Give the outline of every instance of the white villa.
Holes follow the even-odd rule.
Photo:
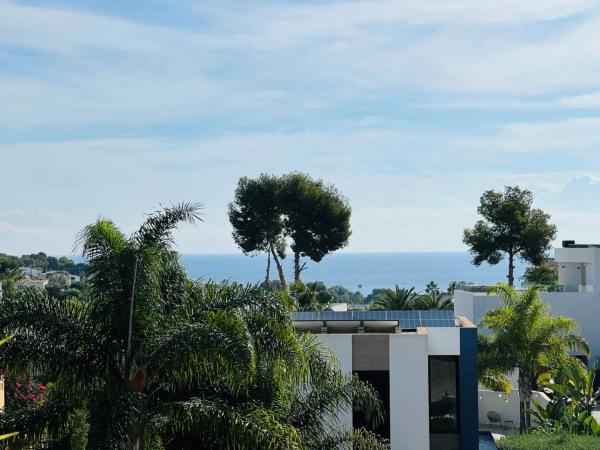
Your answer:
[[[315,334],[338,357],[343,373],[354,373],[361,379],[369,382],[379,392],[386,415],[386,421],[374,430],[391,440],[391,450],[478,450],[476,349],[477,345],[477,330],[469,320],[455,316],[452,311],[321,311],[317,312],[295,312],[293,318],[297,332]],[[356,427],[369,426],[360,415],[345,410],[342,415],[342,423]]]
[[[541,299],[550,306],[552,314],[570,317],[577,321],[580,327],[580,333],[590,344],[592,351],[589,365],[600,358],[600,244],[577,244],[573,241],[563,241],[561,248],[556,248],[554,258],[558,266],[559,281],[558,292],[541,292]],[[487,311],[501,305],[501,301],[496,297],[487,295],[484,289],[456,290],[454,298],[455,315],[464,316],[477,324]],[[517,427],[519,422],[518,395],[515,381],[513,391],[508,398],[479,387],[479,421],[483,424],[488,423],[487,414],[490,410],[499,413],[503,422],[512,420]]]

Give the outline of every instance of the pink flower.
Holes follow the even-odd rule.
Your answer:
[[[20,389],[22,385],[22,384],[17,382],[16,384],[15,382],[15,387],[18,389]]]
[[[47,387],[43,385],[39,385],[38,388],[39,390],[43,392],[47,390]]]

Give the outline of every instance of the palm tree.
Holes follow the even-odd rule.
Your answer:
[[[439,292],[432,291],[428,294],[423,295],[417,298],[415,302],[415,308],[423,310],[454,310],[454,305],[452,299],[443,294]]]
[[[316,291],[311,289],[307,284],[301,283],[295,283],[290,286],[288,296],[289,294],[290,299],[294,304],[294,309],[298,311],[319,311],[327,308],[333,297],[328,291]]]
[[[383,296],[375,300],[372,304],[370,309],[375,310],[410,310],[415,309],[415,305],[418,295],[415,291],[414,287],[409,289],[401,288],[396,284],[395,289],[396,290],[388,289],[383,290]]]
[[[90,299],[80,301],[52,299],[39,290],[28,290],[19,298],[4,298],[0,312],[0,332],[15,336],[0,349],[0,361],[9,370],[41,374],[54,383],[45,401],[29,408],[0,415],[0,434],[17,431],[10,444],[41,448],[65,445],[71,436],[70,419],[86,410],[89,424],[88,448],[105,449],[152,449],[160,443],[167,450],[224,448],[271,449],[317,448],[318,442],[335,438],[340,445],[366,441],[378,448],[385,444],[364,430],[345,430],[337,425],[336,410],[355,403],[377,420],[381,408],[375,391],[352,376],[342,376],[331,355],[307,338],[297,337],[288,310],[273,292],[249,286],[201,284],[189,280],[171,247],[173,231],[181,221],[192,223],[199,220],[197,204],[181,204],[151,214],[137,232],[127,238],[109,220],[100,220],[84,229],[78,241],[89,264]]]
[[[538,288],[533,286],[524,291],[518,291],[507,285],[499,285],[490,289],[489,294],[498,296],[503,302],[504,306],[488,311],[481,320],[479,326],[491,330],[491,335],[479,334],[479,361],[480,381],[491,389],[509,391],[510,387],[506,376],[516,368],[518,373],[520,408],[520,431],[530,428],[531,396],[537,377],[543,373],[560,366],[572,359],[569,352],[574,351],[582,351],[588,354],[590,350],[586,341],[576,333],[578,326],[574,320],[563,316],[550,317],[549,307],[541,301]]]

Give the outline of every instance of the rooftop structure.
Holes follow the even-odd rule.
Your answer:
[[[565,292],[593,292],[598,290],[600,279],[600,244],[577,244],[571,240],[562,241],[562,248],[555,248],[555,260],[558,265],[559,283],[560,289]]]
[[[47,279],[23,279],[16,282],[16,287],[19,288],[37,287],[42,288],[46,288],[49,282]]]
[[[455,317],[452,311],[321,311],[317,312],[297,312],[292,315],[297,332],[316,334],[322,343],[336,355],[345,374],[354,373],[361,379],[367,381],[379,392],[386,414],[386,421],[374,430],[391,440],[391,450],[476,450],[478,446],[477,397],[477,368],[476,364],[477,330],[467,318]],[[341,411],[341,421],[349,426],[370,427],[361,416],[350,411]]]

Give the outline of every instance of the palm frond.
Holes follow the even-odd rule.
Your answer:
[[[172,434],[182,433],[196,437],[207,448],[225,448],[233,450],[255,449],[276,450],[290,450],[303,448],[302,439],[294,427],[280,423],[271,411],[250,404],[233,406],[220,399],[196,398],[188,401],[171,403],[163,405],[155,413],[161,418],[157,420],[163,431]]]
[[[149,215],[146,220],[132,238],[139,248],[144,247],[164,248],[173,243],[172,233],[176,228],[179,223],[184,222],[192,224],[202,220],[200,213],[202,206],[200,203],[192,203],[188,202],[175,205],[156,211]]]

